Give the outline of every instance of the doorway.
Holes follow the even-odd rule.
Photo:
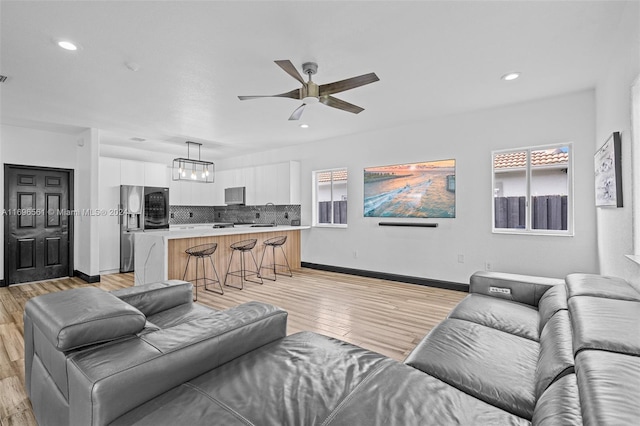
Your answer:
[[[5,181],[4,196],[5,215],[4,220],[4,237],[5,241],[4,264],[4,285],[53,279],[73,275],[73,170],[68,169],[48,168],[5,164],[4,177]]]

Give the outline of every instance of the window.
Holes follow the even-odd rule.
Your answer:
[[[333,169],[313,172],[314,190],[314,216],[313,220],[314,226],[340,226],[345,227],[347,223],[347,169]]]
[[[573,235],[572,210],[572,144],[563,144],[554,146],[536,147],[505,151],[492,152],[493,200],[493,231],[501,233],[526,233],[560,235]]]

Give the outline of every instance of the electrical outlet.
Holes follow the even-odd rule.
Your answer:
[[[192,218],[193,216],[193,212],[189,212],[189,217]]]
[[[289,218],[288,212],[285,212],[284,214],[284,218],[287,219]]]
[[[358,258],[358,251],[356,250],[353,251],[353,256],[354,258]]]
[[[491,271],[493,267],[492,263],[488,261],[485,261],[485,271]]]
[[[462,254],[458,254],[457,260],[458,258],[458,263],[464,263],[464,255]]]
[[[255,218],[258,219],[260,218],[260,213],[258,212],[255,213]]]
[[[217,218],[220,218],[221,217],[221,213],[219,211],[217,214]]]

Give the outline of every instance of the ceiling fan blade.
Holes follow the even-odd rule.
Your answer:
[[[295,110],[289,118],[289,120],[299,120],[303,112],[306,105],[307,104],[303,104]]]
[[[351,78],[335,82],[321,85],[319,87],[319,93],[321,97],[324,96],[333,94],[358,87],[378,81],[380,80],[374,72],[367,74]]]
[[[356,114],[361,112],[365,109],[355,105],[339,99],[332,96],[322,96],[319,101],[325,105],[335,108],[350,112]]]
[[[292,64],[290,60],[276,60],[275,63],[279,66],[286,72],[301,83],[305,84],[304,80],[293,64]]]
[[[273,95],[266,95],[244,96],[239,96],[237,97],[241,100],[247,100],[260,98],[271,97],[279,97],[297,99],[301,99],[301,90],[299,89],[295,89],[293,90],[285,93]]]

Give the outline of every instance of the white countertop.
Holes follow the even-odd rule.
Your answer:
[[[187,225],[180,225],[176,228],[172,228],[168,231],[156,231],[146,232],[138,234],[141,237],[147,236],[156,237],[161,237],[166,240],[188,238],[244,234],[273,232],[277,232],[301,230],[310,228],[310,226],[290,226],[286,225],[271,227],[253,227],[250,225],[235,225],[235,227],[223,228],[213,228],[213,224],[191,224]],[[188,229],[183,229],[183,227],[188,227]]]

